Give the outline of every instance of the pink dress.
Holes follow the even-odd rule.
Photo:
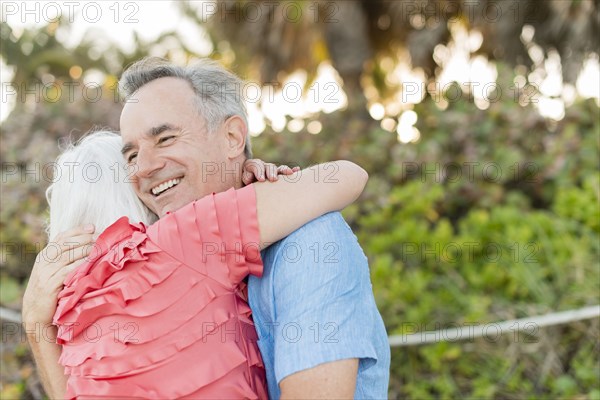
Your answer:
[[[165,216],[149,227],[139,224],[130,224],[125,216],[105,230],[98,239],[89,261],[69,275],[60,294],[54,322],[59,328],[57,342],[63,346],[60,362],[68,376],[67,398],[205,398],[250,399],[267,398],[264,367],[257,345],[257,336],[247,301],[245,278],[249,273],[260,276],[263,268],[259,250],[259,232],[256,211],[256,198],[253,185],[207,196]]]

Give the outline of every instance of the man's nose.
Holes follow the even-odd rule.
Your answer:
[[[136,170],[135,175],[140,178],[150,178],[157,171],[161,169],[164,165],[164,161],[159,157],[150,149],[139,149],[136,158]]]

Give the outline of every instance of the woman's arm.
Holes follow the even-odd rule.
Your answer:
[[[270,244],[281,239],[308,222],[326,213],[342,209],[357,199],[362,192],[368,179],[368,175],[366,171],[352,162],[342,160],[316,165],[280,179],[276,182],[262,182],[254,183],[257,201],[257,215],[260,234],[260,249],[265,248]]]

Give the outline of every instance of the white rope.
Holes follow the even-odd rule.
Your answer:
[[[0,307],[0,320],[2,320],[14,323],[21,323],[21,317],[20,312],[15,311],[11,309],[3,308],[5,307]]]
[[[564,324],[575,321],[600,317],[600,304],[577,309],[518,319],[485,324],[483,325],[465,324],[461,327],[430,331],[426,331],[405,335],[393,335],[388,338],[391,347],[413,346],[444,341],[453,342],[482,337],[492,341],[496,340],[502,335],[510,332],[515,333],[521,331],[534,335],[540,327]],[[0,320],[16,323],[21,323],[21,316],[19,312],[0,306]],[[416,324],[411,324],[406,327],[416,327]]]
[[[415,332],[419,329],[414,329],[415,333],[404,335],[394,335],[389,337],[389,342],[391,347],[403,346],[412,346],[439,342],[443,341],[454,342],[465,340],[471,340],[478,337],[483,337],[490,341],[496,341],[502,334],[511,333],[515,334],[520,331],[524,331],[531,335],[535,335],[541,327],[564,324],[575,321],[600,317],[600,305],[595,305],[573,310],[559,312],[538,316],[534,316],[517,319],[479,325],[471,324],[464,324],[462,326],[432,331]],[[404,328],[416,328],[418,324],[407,324]]]

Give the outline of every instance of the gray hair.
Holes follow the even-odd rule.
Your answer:
[[[46,230],[50,240],[54,239],[57,234],[78,226],[90,223],[95,225],[95,235],[99,234],[122,216],[128,216],[131,222],[142,222],[148,225],[157,220],[156,216],[140,201],[129,182],[127,169],[121,153],[122,139],[118,133],[107,131],[98,131],[87,134],[76,143],[69,143],[56,160],[53,182],[46,191],[46,197],[50,207],[50,215]]]
[[[189,82],[197,97],[198,110],[201,116],[205,118],[209,132],[214,132],[225,119],[235,115],[241,117],[248,128],[248,122],[247,113],[242,95],[244,82],[237,76],[215,61],[208,59],[202,59],[193,64],[185,66],[178,66],[158,57],[148,57],[135,62],[126,69],[119,80],[119,90],[122,96],[127,99],[146,84],[154,80],[165,77],[181,78]],[[247,134],[244,153],[247,159],[252,158],[252,153],[249,133]]]

